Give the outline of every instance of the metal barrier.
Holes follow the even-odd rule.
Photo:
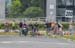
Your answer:
[[[23,21],[21,22],[32,23],[38,22],[41,23],[45,23],[46,17],[38,17],[34,18],[6,18],[2,20],[0,20],[0,22],[4,22],[9,21],[10,22],[14,20],[15,22],[19,22]],[[75,21],[75,19],[69,17],[61,16],[56,16],[56,21],[61,22],[70,22],[71,20]]]
[[[9,21],[10,22],[14,21],[18,23],[21,22],[25,22],[29,24],[30,23],[36,23],[36,22],[41,24],[44,23],[45,23],[45,17],[38,17],[34,18],[6,18],[5,20],[1,20],[0,22],[4,22]]]

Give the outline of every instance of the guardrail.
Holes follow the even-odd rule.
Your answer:
[[[0,22],[4,22],[9,21],[9,22],[15,20],[17,22],[24,21],[30,23],[28,22],[32,23],[30,22],[34,23],[33,22],[45,23],[46,17],[37,17],[35,18],[6,18],[2,20],[0,20]],[[71,22],[69,21],[74,19],[73,18],[69,18],[64,16],[56,16],[56,21],[61,22]],[[75,19],[74,20],[75,22]]]
[[[18,23],[20,22],[33,23],[37,23],[35,22],[39,23],[37,22],[41,23],[45,23],[45,17],[42,17],[38,18],[7,18],[3,20],[0,20],[0,23],[3,23],[9,21],[7,22],[11,22],[14,21]]]

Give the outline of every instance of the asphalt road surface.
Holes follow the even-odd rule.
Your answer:
[[[58,39],[45,37],[39,36],[41,37],[32,37],[26,36],[28,37],[21,36],[23,37],[17,36],[0,36],[0,48],[75,48],[75,42],[70,41],[62,39]]]

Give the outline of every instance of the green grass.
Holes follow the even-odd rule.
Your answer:
[[[0,35],[19,35],[19,33],[15,32],[0,32]]]
[[[62,36],[58,35],[51,35],[53,36],[49,36],[47,37],[53,38],[57,38],[58,39],[63,38],[61,39],[65,38],[68,39],[75,40],[75,35],[66,35]]]
[[[63,37],[67,39],[75,40],[75,35],[64,35]]]
[[[71,35],[70,38],[70,39],[75,40],[75,35]]]

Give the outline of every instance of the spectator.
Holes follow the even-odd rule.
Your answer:
[[[46,23],[47,32],[46,33],[48,36],[48,32],[49,34],[52,29],[51,24],[53,23]]]
[[[22,30],[23,22],[21,22],[19,23],[20,31],[20,37],[22,34]]]
[[[7,22],[4,24],[5,28],[5,32],[9,32],[9,23]]]
[[[35,33],[36,32],[38,32],[38,24],[36,22],[34,25],[36,29]]]
[[[69,27],[70,34],[72,34],[73,28],[73,26],[70,22]]]
[[[23,24],[21,21],[19,24],[20,29],[21,27],[22,29]]]
[[[32,25],[31,24],[32,32],[32,36],[36,35],[38,31],[38,24],[37,23]]]

